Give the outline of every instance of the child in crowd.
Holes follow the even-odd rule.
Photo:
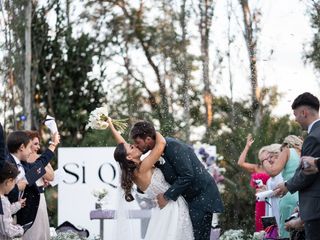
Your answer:
[[[25,199],[21,199],[17,202],[11,204],[5,194],[7,194],[14,188],[15,184],[15,179],[19,172],[15,166],[9,162],[5,161],[2,168],[0,172],[0,239],[3,240],[12,239],[15,237],[19,237],[23,235],[24,231],[23,226],[13,224],[12,214],[14,214],[23,207],[25,206]]]

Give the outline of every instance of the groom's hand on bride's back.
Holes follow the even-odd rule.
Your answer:
[[[169,201],[165,198],[163,193],[159,194],[157,196],[157,202],[158,204],[160,209],[164,208],[167,204],[168,202]]]

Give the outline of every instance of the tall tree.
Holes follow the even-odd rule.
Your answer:
[[[306,58],[309,62],[313,63],[314,66],[317,71],[320,72],[320,21],[320,1],[318,0],[310,0],[306,1],[308,4],[308,11],[310,16],[311,24],[312,29],[313,28],[314,32],[310,50],[306,53]],[[318,81],[318,82],[320,86],[320,81]]]
[[[185,141],[190,142],[190,125],[191,121],[190,117],[191,99],[189,92],[192,87],[190,83],[191,78],[192,62],[191,56],[188,53],[188,42],[189,44],[187,33],[187,29],[188,19],[190,15],[188,8],[187,2],[186,0],[182,0],[180,7],[179,20],[181,31],[181,53],[182,57],[180,58],[181,66],[182,82],[183,80],[181,92],[182,91],[184,110],[184,123],[185,121],[184,130],[185,135],[184,137]]]
[[[232,44],[234,40],[234,37],[232,33],[231,32],[231,25],[232,5],[232,1],[230,0],[228,0],[227,5],[227,10],[228,24],[227,33],[228,37],[227,52],[228,70],[228,74],[230,90],[230,96],[231,116],[231,120],[232,126],[235,126],[234,122],[235,118],[234,100],[233,91],[233,87],[234,81],[232,69],[231,58],[231,54]]]
[[[186,51],[189,45],[189,40],[182,27],[184,14],[186,14],[186,10],[182,10],[180,5],[171,0],[163,0],[152,6],[145,4],[142,0],[139,5],[134,4],[130,1],[112,1],[94,1],[87,5],[86,9],[96,9],[90,12],[100,13],[93,17],[92,14],[87,14],[88,18],[94,21],[93,23],[96,29],[106,29],[107,34],[104,35],[104,44],[108,46],[109,54],[114,56],[119,53],[119,45],[122,50],[126,46],[129,58],[134,59],[139,55],[140,63],[143,63],[143,67],[139,66],[136,61],[126,58],[123,62],[125,69],[130,75],[132,84],[141,86],[143,92],[141,99],[145,98],[145,105],[151,108],[152,117],[159,121],[160,128],[166,134],[174,134],[180,127],[184,129],[187,126],[184,117],[174,116],[176,112],[186,106],[189,100],[186,94],[190,94],[191,87],[187,81],[190,81],[192,68],[192,55]],[[151,15],[152,10],[162,14]],[[155,84],[156,88],[149,85],[152,80]],[[182,136],[187,140],[189,133]],[[118,77],[123,78],[123,74],[118,74]],[[112,61],[112,56],[108,61]],[[123,80],[128,82],[128,78]],[[180,13],[177,9],[181,9]],[[104,21],[104,25],[100,24]],[[134,50],[135,54],[131,54]]]
[[[64,138],[63,146],[79,145],[86,133],[85,128],[89,113],[104,102],[105,98],[101,80],[88,74],[93,71],[93,58],[99,55],[99,49],[95,44],[95,40],[86,34],[81,34],[78,38],[74,38],[70,32],[72,28],[64,25],[65,13],[58,1],[54,6],[54,10],[57,15],[57,21],[55,27],[55,36],[48,36],[49,28],[46,21],[46,11],[43,9],[39,9],[34,16],[33,30],[35,37],[42,38],[41,49],[38,50],[41,55],[37,62],[38,74],[35,93],[40,109],[37,114],[41,119],[46,114],[52,114],[57,119],[58,125]]]
[[[208,129],[211,126],[213,118],[213,111],[212,107],[213,103],[213,95],[210,88],[211,84],[209,73],[209,49],[210,45],[209,44],[210,32],[212,24],[212,19],[214,12],[215,0],[199,0],[198,4],[199,8],[200,15],[199,28],[201,42],[200,47],[201,51],[201,55],[200,57],[202,65],[202,78],[204,85],[204,92],[203,94],[206,112],[206,124]]]
[[[24,73],[25,47],[24,49],[25,29],[25,6],[26,2],[21,0],[15,1],[5,1],[1,7],[2,15],[4,19],[5,27],[4,63],[5,63],[5,83],[6,88],[5,97],[5,110],[8,110],[8,115],[10,119],[9,123],[12,123],[11,127],[15,129],[22,129],[24,124],[20,117],[23,113],[17,108],[21,105],[23,110]]]
[[[24,77],[24,86],[23,90],[24,100],[24,113],[26,118],[25,121],[25,128],[27,129],[31,129],[32,112],[31,93],[31,66],[32,60],[31,37],[31,33],[32,11],[32,1],[30,0],[31,1],[27,1],[25,8],[25,19],[26,17],[25,26],[25,56]]]
[[[249,4],[248,0],[239,0],[242,10],[243,16],[244,30],[243,34],[246,44],[250,69],[251,96],[251,102],[252,116],[251,116],[254,123],[254,128],[256,129],[260,126],[261,122],[261,105],[260,90],[258,84],[257,58],[257,43],[259,28],[258,26],[261,13],[258,9],[251,10]]]

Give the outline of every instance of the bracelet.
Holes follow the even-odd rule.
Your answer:
[[[51,145],[55,147],[56,147],[56,144],[54,142],[50,141],[49,140],[49,145]]]

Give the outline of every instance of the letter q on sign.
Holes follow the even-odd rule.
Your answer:
[[[115,166],[111,163],[103,163],[99,168],[98,172],[99,178],[102,182],[107,184],[114,188],[116,188],[116,187],[113,182],[114,182],[117,176],[117,171]]]

